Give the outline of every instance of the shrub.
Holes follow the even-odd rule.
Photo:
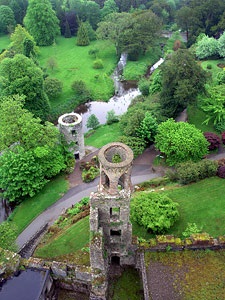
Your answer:
[[[221,133],[221,139],[223,144],[225,145],[225,131]]]
[[[59,80],[55,78],[53,78],[47,77],[44,82],[44,89],[46,93],[49,98],[56,98],[62,91],[63,83]]]
[[[194,182],[196,182],[202,179],[211,177],[216,175],[218,166],[218,164],[216,161],[212,161],[206,159],[196,163],[192,162],[186,162],[178,165],[177,170],[176,168],[177,176],[176,175],[177,179],[181,184],[188,184]]]
[[[140,138],[124,136],[123,136],[119,138],[119,142],[121,142],[125,144],[131,148],[133,152],[134,156],[134,158],[141,154],[142,154],[145,149],[146,145],[146,142]]]
[[[208,142],[210,143],[208,147],[209,150],[213,150],[218,149],[218,148],[220,145],[220,139],[218,135],[214,133],[210,132],[205,132],[204,135]]]
[[[97,167],[91,166],[89,170],[85,170],[85,168],[82,172],[82,180],[87,183],[93,181],[98,175],[99,177],[99,169]]]
[[[106,124],[109,125],[110,125],[119,121],[119,119],[117,115],[116,115],[114,110],[111,110],[107,112],[106,121],[107,119]]]
[[[79,98],[80,102],[80,103],[84,102],[88,102],[86,101],[91,100],[91,96],[89,91],[86,86],[85,82],[81,80],[77,80],[79,81],[74,81],[71,86],[72,89]]]
[[[143,79],[143,77],[138,83],[138,87],[140,91],[142,94],[142,95],[147,96],[149,95],[149,89],[150,83],[147,79]]]
[[[87,126],[86,124],[87,128],[89,128],[96,129],[99,125],[100,124],[98,118],[93,114],[91,114],[88,119],[87,122]]]
[[[193,234],[200,233],[202,230],[202,228],[197,228],[199,227],[195,224],[197,223],[188,223],[187,227],[183,233],[182,234],[184,238],[190,237]]]
[[[218,177],[223,178],[225,178],[225,165],[222,165],[224,166],[220,166],[218,169],[218,172],[217,173]]]
[[[216,80],[218,85],[220,85],[225,84],[225,70],[223,70],[218,73],[217,74]]]
[[[88,53],[89,55],[94,57],[96,60],[97,57],[98,52],[99,54],[99,49],[95,48],[91,48]]]
[[[177,208],[178,204],[174,202],[166,195],[152,192],[138,192],[134,197],[131,202],[131,218],[139,224],[139,225],[143,226],[154,233],[163,233],[167,231],[175,222],[178,219],[179,215]]]
[[[207,64],[207,69],[212,69],[212,65],[211,64]]]
[[[103,66],[103,61],[100,59],[96,59],[93,64],[93,68],[96,69],[103,69],[104,65]]]

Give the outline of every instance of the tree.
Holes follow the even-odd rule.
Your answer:
[[[62,83],[59,79],[47,77],[44,82],[44,89],[46,93],[49,98],[56,98],[62,91],[63,84]]]
[[[197,42],[196,47],[196,56],[200,59],[204,59],[209,57],[214,56],[218,54],[218,44],[217,40],[212,37],[210,38],[207,36],[205,35]]]
[[[167,121],[163,122],[158,126],[158,130],[155,139],[155,145],[165,157],[166,161],[170,167],[172,166],[185,161],[191,160],[195,162],[203,158],[208,152],[208,146],[209,144],[205,138],[202,132],[193,125],[188,123],[182,122],[176,122],[172,119],[168,119]]]
[[[106,0],[104,3],[104,5],[102,9],[101,10],[101,18],[102,20],[105,19],[106,16],[112,13],[114,13],[118,12],[119,9],[118,8],[115,2],[115,0]]]
[[[151,232],[159,234],[160,233],[164,233],[178,220],[179,214],[177,207],[178,207],[178,204],[174,202],[167,196],[163,194],[152,192],[138,192],[133,198],[131,202],[131,218],[135,221],[140,225],[143,226]]]
[[[64,37],[67,38],[71,38],[72,36],[70,28],[68,21],[67,19],[65,23],[65,28]]]
[[[14,28],[16,23],[15,21],[14,14],[11,8],[5,5],[0,5],[0,32],[5,33],[10,33],[12,32]]]
[[[76,42],[78,46],[86,46],[90,44],[88,33],[88,31],[86,26],[82,21],[81,23],[78,30],[77,37],[77,42]]]
[[[10,47],[16,54],[23,54],[27,56],[28,57],[30,57],[30,54],[35,55],[38,53],[38,48],[35,43],[34,40],[34,39],[28,32],[25,28],[18,24],[15,29],[15,31],[11,34],[10,38],[11,42]],[[28,48],[29,46],[29,50]]]
[[[183,49],[179,49],[173,53],[171,59],[167,59],[164,63],[161,68],[162,73],[162,87],[160,95],[160,102],[163,115],[174,118],[182,111],[186,108],[188,104],[194,102],[198,94],[204,91],[204,85],[206,81],[206,72],[196,63],[192,54],[187,50]]]
[[[4,194],[11,202],[27,195],[32,196],[42,188],[46,183],[48,179],[65,169],[70,156],[67,155],[67,151],[62,143],[59,131],[54,125],[48,122],[41,124],[41,120],[34,118],[30,112],[23,108],[24,99],[18,96],[13,97],[5,97],[1,98],[0,107],[0,130],[2,134],[0,136],[0,151],[2,151],[0,158],[0,187],[4,190]]]
[[[218,53],[220,56],[221,57],[225,57],[225,31],[220,37],[218,41]]]
[[[137,130],[137,135],[141,138],[147,142],[145,143],[153,142],[157,131],[158,126],[157,121],[155,117],[153,117],[151,113],[147,111],[144,118],[141,122],[140,126]]]
[[[42,71],[32,60],[25,56],[21,54],[17,54],[12,58],[5,58],[2,62],[0,66],[0,73],[3,79],[2,82],[2,94],[7,96],[17,94],[26,96],[25,107],[31,111],[35,116],[39,117],[44,120],[46,120],[49,113],[50,108],[48,99],[43,87],[44,80]]]
[[[89,128],[96,129],[99,125],[100,124],[98,118],[93,114],[91,114],[88,119],[87,122],[87,126],[86,124],[87,128]]]
[[[25,16],[28,4],[28,0],[10,0],[9,3],[10,8],[13,10],[16,22],[16,24],[23,24],[23,20]]]
[[[60,33],[59,26],[59,21],[53,9],[49,0],[30,0],[29,3],[24,21],[25,26],[29,32],[34,38],[37,44],[37,45],[44,46],[52,45],[54,43],[56,36]]]

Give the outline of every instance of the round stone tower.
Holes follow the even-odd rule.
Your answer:
[[[81,159],[84,157],[85,153],[84,141],[84,137],[82,129],[82,118],[79,114],[75,113],[68,113],[59,117],[58,121],[59,127],[60,132],[63,134],[67,142],[70,146],[70,149],[73,153],[76,159]]]

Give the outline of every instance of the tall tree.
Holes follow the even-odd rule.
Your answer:
[[[101,18],[102,20],[108,15],[112,13],[114,13],[118,12],[119,9],[118,8],[115,2],[115,0],[107,0],[104,2],[104,6],[101,10]]]
[[[0,73],[3,79],[2,84],[2,94],[7,96],[17,94],[26,96],[25,107],[33,113],[37,117],[39,117],[43,120],[47,119],[49,112],[50,108],[48,98],[44,90],[43,86],[44,80],[42,71],[32,60],[25,56],[21,54],[17,54],[12,58],[6,58],[1,62],[0,69]]]
[[[178,49],[178,51],[174,52],[171,58],[164,62],[162,66],[162,87],[160,95],[160,101],[163,115],[170,117],[175,117],[182,111],[187,107],[188,103],[194,102],[198,93],[204,92],[204,85],[206,81],[206,72],[196,63],[194,58],[192,54],[187,50],[183,49]]]
[[[77,37],[77,45],[80,46],[86,46],[90,44],[89,36],[88,35],[88,31],[85,23],[81,22],[81,23],[78,30]]]
[[[29,3],[24,21],[25,26],[30,33],[34,38],[37,44],[38,45],[43,46],[52,45],[55,40],[56,36],[60,33],[59,26],[59,21],[53,9],[49,0],[30,0]]]
[[[9,3],[9,5],[11,8],[13,10],[17,25],[18,24],[23,24],[23,20],[25,16],[28,4],[28,0],[10,0]]]
[[[14,28],[16,23],[13,11],[12,10],[9,6],[4,5],[0,5],[0,32],[5,33],[10,33],[12,32]]]

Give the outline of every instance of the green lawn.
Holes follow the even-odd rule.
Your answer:
[[[86,134],[85,139],[85,145],[92,146],[98,148],[100,148],[108,143],[118,141],[118,139],[122,134],[121,129],[120,131],[119,123],[115,123],[111,125],[104,125],[97,128],[97,129]]]
[[[182,232],[186,229],[188,223],[196,223],[198,227],[202,227],[202,230],[214,237],[225,234],[225,203],[224,190],[225,180],[218,177],[214,177],[203,180],[202,181],[178,188],[172,188],[166,192],[171,199],[179,204],[179,208],[180,218],[169,231],[168,234],[173,234],[177,236],[182,236]],[[143,238],[148,239],[153,236],[143,228],[135,223],[133,225],[133,234]]]
[[[10,39],[8,35],[0,35],[0,54],[2,50],[7,48],[10,42]]]
[[[69,99],[73,96],[73,92],[70,85],[76,80],[83,80],[86,84],[91,93],[94,100],[108,100],[112,95],[114,91],[114,87],[112,79],[110,77],[117,63],[117,59],[114,46],[106,41],[92,41],[90,45],[83,47],[76,45],[76,38],[65,39],[64,37],[59,37],[54,45],[45,47],[40,47],[40,52],[39,59],[41,66],[47,69],[47,73],[52,77],[57,78],[63,82],[63,91],[61,96],[55,100],[51,102],[52,106],[55,107]],[[89,50],[95,48],[99,49],[98,58],[103,60],[104,69],[94,69],[93,66],[94,58],[88,54]],[[48,68],[47,61],[51,58],[55,59],[57,66],[52,70]]]
[[[194,125],[203,132],[213,132],[218,134],[218,133],[215,128],[212,121],[210,121],[207,125],[202,123],[206,120],[207,117],[205,112],[204,112],[196,106],[192,105],[189,105],[188,108],[187,113],[188,111],[188,121],[189,123]]]
[[[201,64],[202,68],[212,74],[212,78],[213,82],[215,82],[217,74],[221,71],[223,70],[223,69],[217,66],[220,63],[224,64],[224,59],[219,59],[221,60],[210,60],[202,61]],[[208,69],[207,66],[209,66],[210,64],[211,68],[212,69]]]
[[[14,223],[15,223],[18,228],[18,234],[20,234],[38,215],[63,196],[68,189],[68,181],[66,181],[65,176],[58,176],[58,177],[46,184],[46,186],[42,189],[40,193],[33,197],[25,200],[17,207],[15,209],[9,219]]]
[[[89,216],[82,219],[70,227],[65,230],[62,230],[61,234],[51,242],[40,248],[35,252],[35,256],[47,258],[52,258],[76,252],[76,251],[81,249],[89,243]]]

